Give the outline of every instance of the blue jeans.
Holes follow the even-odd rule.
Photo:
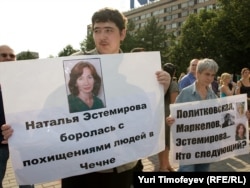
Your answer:
[[[179,172],[208,172],[209,170],[210,163],[202,163],[204,164],[200,164],[186,165],[180,165],[178,171]]]
[[[5,175],[7,164],[7,163],[9,156],[9,152],[7,144],[6,146],[0,146],[0,188],[2,188],[2,183]]]

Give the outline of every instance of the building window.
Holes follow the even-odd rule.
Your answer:
[[[146,15],[141,15],[141,19],[145,19],[146,17]]]
[[[207,10],[212,10],[213,9],[213,5],[208,5],[207,8]]]
[[[171,12],[171,7],[168,7],[164,10],[166,10],[166,12]]]
[[[173,7],[172,5],[172,11],[174,11],[178,9],[178,5],[174,5]]]
[[[171,24],[167,24],[169,25],[166,25],[166,29],[168,30],[171,29]]]
[[[147,18],[151,17],[151,13],[147,13],[146,15],[146,19]]]
[[[138,21],[139,19],[139,17],[135,17],[134,20],[134,21]]]
[[[164,12],[164,9],[160,9],[159,12],[161,14],[165,13]]]
[[[186,8],[188,5],[188,3],[186,2],[181,4],[181,8]]]
[[[172,19],[177,19],[178,18],[178,14],[174,14],[173,16],[172,14]]]
[[[177,28],[177,23],[172,23],[172,29]]]
[[[190,9],[189,14],[194,14],[195,12],[195,10],[191,10]]]
[[[184,11],[181,13],[181,17],[185,17],[188,16],[188,11]]]
[[[158,10],[153,12],[153,16],[159,15],[160,13],[160,11]]]
[[[159,18],[159,22],[164,22],[164,18]]]
[[[190,5],[188,6],[193,6],[194,4],[194,0],[190,0],[188,4]]]
[[[167,17],[167,21],[171,20],[172,19],[172,15],[168,15]]]

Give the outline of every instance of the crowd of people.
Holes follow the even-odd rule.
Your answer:
[[[201,59],[194,58],[190,62],[187,74],[183,73],[177,82],[176,75],[176,67],[170,63],[165,63],[161,70],[156,72],[156,80],[163,86],[165,94],[164,102],[165,106],[165,149],[158,154],[160,167],[157,171],[164,172],[173,172],[175,171],[169,161],[170,141],[170,129],[175,120],[171,116],[169,105],[175,103],[182,103],[196,101],[215,99],[218,97],[225,97],[237,94],[247,93],[248,100],[250,101],[250,91],[249,68],[243,68],[241,72],[241,79],[236,83],[231,83],[231,75],[227,73],[223,73],[220,77],[219,91],[220,95],[218,96],[218,92],[213,90],[211,86],[218,71],[219,67],[217,63],[212,59],[207,58]],[[92,25],[93,37],[95,45],[94,49],[88,52],[78,52],[72,55],[114,54],[123,53],[120,47],[121,42],[126,38],[127,19],[120,11],[110,8],[104,8],[95,12],[92,17]],[[70,112],[95,109],[104,107],[103,102],[97,97],[100,87],[100,78],[93,67],[87,62],[80,62],[73,67],[68,86],[71,93],[68,97],[70,104]],[[140,160],[129,163],[107,170],[65,178],[61,179],[61,184],[62,188],[82,187],[89,187],[96,188],[101,186],[105,188],[130,188],[133,183],[133,173],[136,171],[143,171],[143,167]],[[1,125],[0,165],[0,188],[5,174],[7,161],[9,157],[8,144],[8,139],[14,134],[19,134],[13,132],[12,126],[5,122],[3,105],[1,100],[1,109],[0,113],[1,117],[0,121]],[[210,163],[200,164],[180,165],[178,172],[208,172]],[[9,47],[5,45],[0,46],[0,61],[16,61],[14,51]],[[246,130],[240,125],[237,126],[237,140],[245,138],[240,134]],[[131,52],[136,52],[145,51],[144,48],[131,49]],[[249,112],[246,112],[247,117],[250,118]],[[34,185],[30,185],[25,187],[34,187]],[[85,87],[82,85],[88,85]]]
[[[95,48],[87,53],[81,51],[74,54],[74,56],[79,55],[108,54],[115,54],[122,53],[122,49],[120,49],[120,44],[126,38],[127,19],[121,12],[115,9],[109,8],[104,8],[95,12],[92,17],[92,23],[93,37],[95,44]],[[130,188],[133,183],[133,174],[138,161],[135,161],[110,169],[102,171],[86,174],[61,179],[61,188],[84,187],[99,188],[101,184],[103,188]],[[160,70],[155,73],[156,77],[155,79],[163,86],[164,92],[167,92],[170,84],[170,75],[166,71]],[[3,144],[8,144],[8,139],[13,133],[14,135],[11,125],[5,124],[4,120],[1,125],[1,131],[3,135],[1,142]],[[89,89],[89,90],[81,93],[77,90],[74,97],[69,97],[70,100],[78,95],[81,103],[83,102],[86,104],[86,98],[90,101],[89,95],[85,94],[93,91]],[[81,65],[79,70],[78,70],[81,74],[79,76],[83,77],[86,71],[84,70],[86,66]],[[72,75],[73,78],[74,76],[73,83],[79,84],[77,82],[79,78]],[[90,78],[90,82],[94,82],[94,78]],[[91,102],[85,106],[91,106]],[[70,88],[73,85],[69,84]],[[4,164],[6,166],[6,160]],[[4,177],[4,171],[2,175]],[[92,101],[92,106],[94,104]],[[99,107],[102,105],[98,105]]]

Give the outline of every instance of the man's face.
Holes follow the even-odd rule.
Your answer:
[[[193,60],[190,65],[190,72],[194,74],[196,73],[196,69],[198,62],[198,60]]]
[[[16,57],[13,50],[10,48],[6,46],[2,46],[1,48],[0,46],[0,62],[11,61],[15,61],[16,59]]]
[[[93,36],[95,44],[96,47],[98,52],[101,54],[110,54],[119,53],[120,46],[120,42],[123,41],[126,35],[126,31],[125,29],[120,32],[118,27],[112,22],[100,22],[94,24]]]

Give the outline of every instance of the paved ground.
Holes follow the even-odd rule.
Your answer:
[[[250,172],[250,153],[247,154],[230,158],[222,161],[213,163],[211,166],[211,171],[222,172]],[[15,177],[12,168],[11,163],[9,160],[8,164],[6,176],[5,176],[3,184],[3,188],[18,188],[18,186],[16,183]],[[147,172],[153,171],[157,171],[159,167],[158,161],[158,157],[155,155],[142,160],[144,165],[144,171]],[[37,184],[36,183],[35,188],[61,188],[60,180],[41,184]],[[176,166],[174,166],[175,169],[179,168]],[[249,152],[250,150],[250,144],[249,146]]]

